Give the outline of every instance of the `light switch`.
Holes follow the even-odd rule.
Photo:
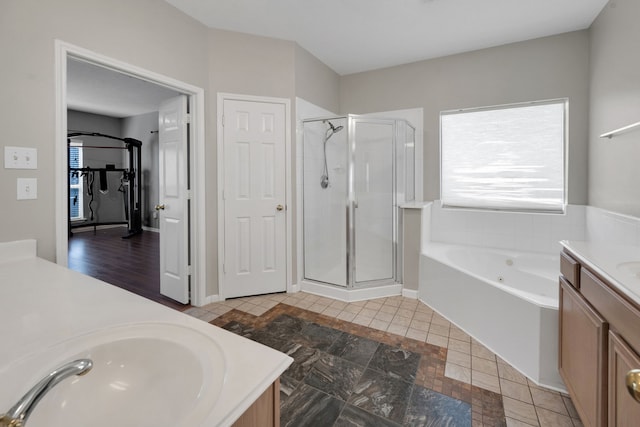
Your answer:
[[[24,200],[37,199],[37,178],[17,178],[17,200]]]
[[[7,169],[37,169],[37,148],[17,147],[5,146],[4,167]]]

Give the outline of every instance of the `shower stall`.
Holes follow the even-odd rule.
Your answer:
[[[303,282],[340,287],[347,289],[362,289],[401,283],[402,265],[401,218],[399,205],[415,199],[414,152],[415,129],[405,120],[377,118],[354,115],[303,120],[303,148],[302,159],[303,189]]]

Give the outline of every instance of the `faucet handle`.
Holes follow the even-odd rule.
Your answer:
[[[0,415],[0,427],[23,427],[22,421],[20,420],[9,417],[7,414],[4,414]]]

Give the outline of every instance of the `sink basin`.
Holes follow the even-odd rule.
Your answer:
[[[629,276],[640,278],[640,261],[634,261],[630,262],[626,262],[622,263],[616,265],[617,270]]]
[[[22,374],[11,375],[17,399],[42,377],[66,362],[81,358],[90,358],[95,366],[85,375],[65,379],[41,399],[27,422],[28,427],[98,426],[196,426],[201,424],[215,404],[224,385],[225,361],[221,347],[208,336],[188,327],[171,324],[148,323],[116,327],[72,339],[59,344],[38,355],[26,358],[11,366],[11,371]],[[3,380],[3,388],[10,384]]]

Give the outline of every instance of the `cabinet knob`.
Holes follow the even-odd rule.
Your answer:
[[[631,395],[636,401],[640,402],[640,369],[634,369],[629,371],[626,375],[626,385],[628,390]]]

